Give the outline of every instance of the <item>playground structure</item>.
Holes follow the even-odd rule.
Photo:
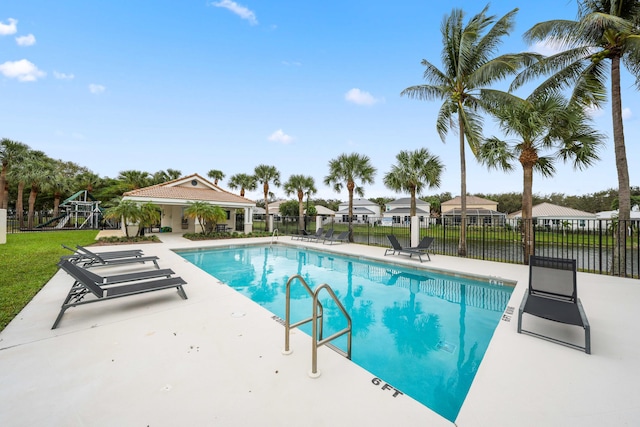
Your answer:
[[[61,214],[44,223],[36,227],[38,228],[49,227],[53,226],[53,228],[60,229],[67,227],[70,221],[74,228],[79,229],[96,229],[100,228],[100,222],[104,220],[103,215],[103,209],[98,205],[102,202],[96,200],[87,190],[83,190],[76,193],[62,202],[59,207]]]

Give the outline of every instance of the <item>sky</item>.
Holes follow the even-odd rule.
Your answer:
[[[460,164],[457,134],[452,131],[443,143],[436,131],[436,117],[441,101],[421,101],[399,96],[402,89],[424,83],[422,58],[441,67],[441,22],[455,7],[464,10],[469,18],[487,4],[479,1],[355,0],[333,1],[251,0],[112,0],[104,2],[81,0],[0,0],[0,137],[20,141],[54,158],[75,162],[102,176],[116,178],[120,171],[135,169],[152,173],[171,168],[188,175],[197,173],[205,177],[210,169],[220,169],[227,177],[220,182],[222,188],[234,173],[251,173],[259,163],[277,167],[283,183],[295,173],[314,177],[318,191],[315,197],[347,200],[346,190],[339,194],[323,184],[329,161],[344,153],[366,154],[377,171],[374,184],[364,186],[365,197],[406,197],[383,186],[383,177],[391,168],[399,151],[426,148],[446,165],[440,188],[426,190],[424,195],[447,192],[460,195]],[[534,175],[534,194],[582,195],[618,187],[609,109],[592,113],[598,129],[607,136],[596,166],[581,172],[559,162],[553,179]],[[489,12],[499,17],[519,6],[515,28],[499,49],[499,54],[526,51],[549,52],[545,46],[526,46],[521,35],[535,23],[551,19],[576,19],[577,8],[575,0],[499,0],[490,2]],[[490,194],[522,191],[522,168],[507,174],[480,166],[467,149],[467,192]],[[632,186],[640,185],[636,162],[640,153],[638,121],[640,99],[630,76],[624,72],[622,84],[625,134]],[[484,119],[485,136],[501,135],[492,118]],[[283,188],[271,187],[277,198],[286,198]],[[262,199],[261,191],[247,192],[247,198]]]

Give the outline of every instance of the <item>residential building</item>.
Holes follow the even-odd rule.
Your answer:
[[[352,223],[372,223],[379,219],[381,215],[381,209],[379,205],[365,198],[357,198],[353,200],[353,214]],[[349,218],[348,217],[349,212],[348,205],[348,201],[340,204],[338,210],[335,214],[335,222],[348,222]]]
[[[410,220],[410,214],[411,198],[409,197],[397,199],[389,203],[387,203],[385,212],[383,214],[383,218],[392,218],[392,223],[398,224],[403,223],[409,224]],[[416,197],[416,214],[419,218],[420,222],[428,221],[430,217],[430,203]]]
[[[505,225],[506,214],[497,211],[498,202],[491,200],[467,194],[466,201],[467,224],[472,225]],[[441,204],[441,216],[443,221],[449,225],[459,225],[461,220],[461,197],[458,196]]]

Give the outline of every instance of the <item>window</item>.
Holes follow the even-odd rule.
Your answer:
[[[393,216],[393,223],[397,224],[400,223],[400,217],[398,216]]]
[[[347,215],[342,215],[342,222],[349,222],[349,216]]]
[[[368,215],[362,215],[362,219],[364,223],[365,222],[368,220]]]

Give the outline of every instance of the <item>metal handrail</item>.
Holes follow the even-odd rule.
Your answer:
[[[320,373],[317,369],[317,351],[318,347],[327,344],[331,341],[347,333],[347,352],[343,355],[349,359],[351,359],[352,326],[352,322],[350,317],[343,305],[342,305],[331,287],[326,283],[317,287],[313,295],[312,338],[312,368],[308,375],[313,378],[319,377]],[[326,338],[322,339],[322,331],[323,317],[319,325],[320,335],[318,335],[318,319],[316,307],[321,304],[317,297],[322,289],[326,289],[329,294],[347,320],[347,327]]]
[[[277,228],[273,230],[272,234],[272,238],[270,243],[270,247],[273,243],[274,239],[275,236],[277,240],[277,237],[279,237],[278,229]]]
[[[286,284],[286,297],[285,320],[285,346],[282,352],[283,354],[288,355],[292,353],[290,349],[290,330],[294,329],[315,319],[323,317],[323,307],[321,303],[316,304],[314,303],[314,316],[304,319],[292,324],[291,323],[290,301],[291,285],[294,280],[298,279],[303,286],[307,291],[307,292],[313,299],[314,293],[301,275],[297,274],[290,277]],[[320,337],[322,340],[322,324],[320,327]],[[315,322],[314,324],[314,337],[315,335]]]

